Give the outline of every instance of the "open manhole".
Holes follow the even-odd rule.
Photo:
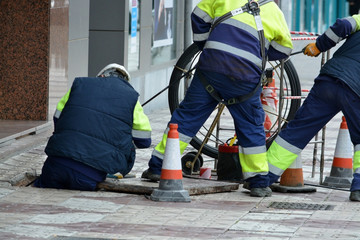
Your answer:
[[[335,207],[335,205],[321,204],[316,204],[302,203],[284,202],[273,202],[267,207],[271,208],[282,209],[287,209],[306,210],[333,210]]]

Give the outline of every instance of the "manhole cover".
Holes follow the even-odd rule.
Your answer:
[[[269,206],[269,208],[284,209],[288,209],[307,210],[333,210],[335,206],[334,205],[320,204],[315,204],[301,203],[283,202],[272,202]]]

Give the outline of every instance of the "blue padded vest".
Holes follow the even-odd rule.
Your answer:
[[[138,98],[138,94],[129,83],[120,78],[76,78],[72,86],[69,99],[64,108],[60,117],[57,122],[56,130],[50,138],[45,149],[46,154],[49,156],[70,158],[88,165],[96,169],[112,174],[119,172],[125,175],[132,169],[135,159],[135,148],[132,142],[132,135],[133,113]]]

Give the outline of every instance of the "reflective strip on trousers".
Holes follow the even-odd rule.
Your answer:
[[[355,146],[354,149],[353,163],[353,167],[354,173],[359,173],[360,175],[360,144],[359,144]]]
[[[266,146],[260,146],[258,147],[253,147],[247,148],[239,147],[239,157],[242,168],[244,178],[247,179],[251,177],[253,177],[259,174],[262,175],[266,175],[268,172],[268,166],[266,156]]]
[[[279,176],[295,161],[298,155],[299,154],[300,154],[302,150],[290,144],[283,139],[279,136],[273,142],[267,152],[267,157],[269,164],[269,171]]]

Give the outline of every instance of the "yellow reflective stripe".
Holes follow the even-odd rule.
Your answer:
[[[356,145],[355,148],[355,150],[353,158],[353,169],[355,173],[360,173],[360,145]]]
[[[285,171],[292,163],[297,157],[299,155],[291,152],[280,146],[275,140],[271,145],[267,152],[267,158],[270,166],[270,170],[271,169],[273,165],[275,167]]]
[[[249,177],[254,176],[259,173],[264,173],[265,175],[268,171],[268,166],[266,152],[262,153],[254,154],[249,154],[239,153],[239,157],[242,168],[245,178]]]
[[[146,131],[152,131],[150,123],[148,118],[143,111],[143,109],[138,100],[137,102],[134,109],[133,116],[133,127],[131,127],[135,130]]]
[[[63,109],[67,101],[68,101],[71,90],[71,88],[61,99],[57,105],[56,109],[61,112],[62,112]]]

